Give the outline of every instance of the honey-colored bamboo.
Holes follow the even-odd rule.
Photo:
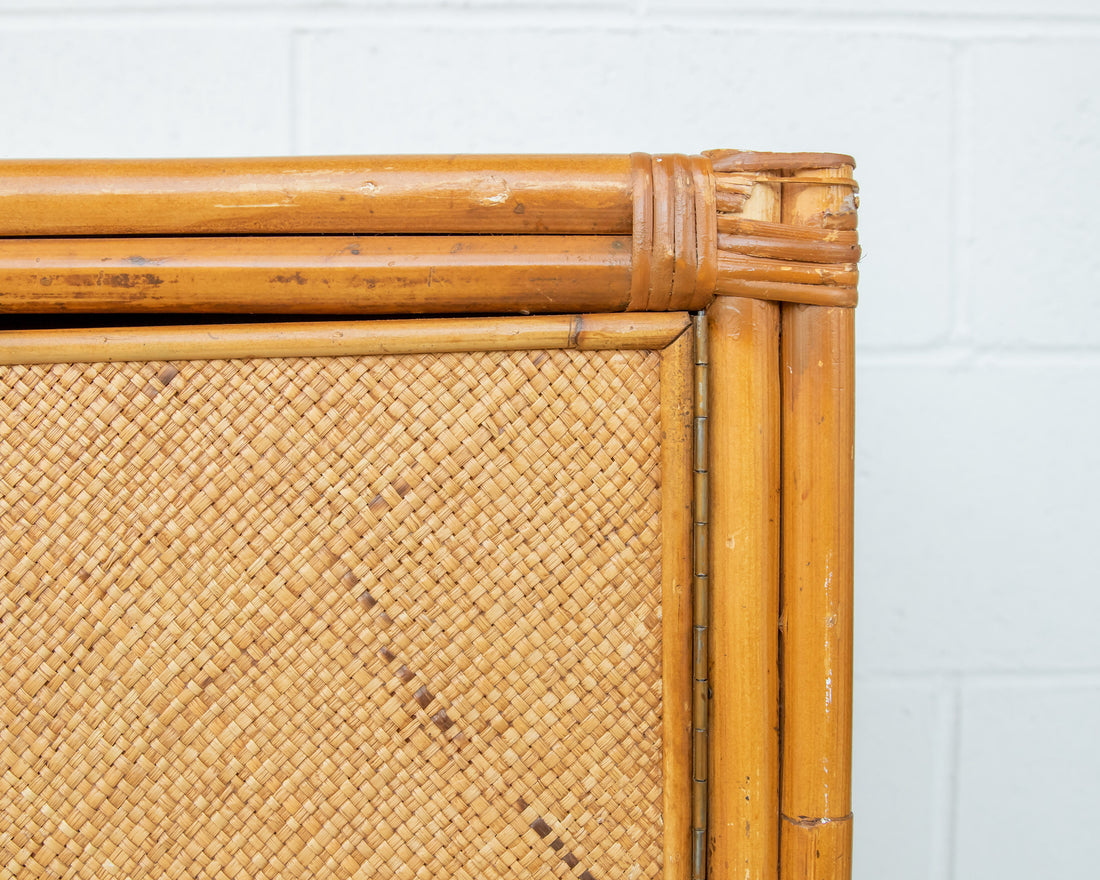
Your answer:
[[[356,313],[367,314],[477,312],[661,311],[704,308],[715,294],[848,307],[855,305],[858,255],[853,211],[828,212],[803,231],[746,213],[746,205],[763,187],[794,192],[827,179],[807,166],[845,160],[833,154],[767,154],[715,151],[704,156],[658,155],[551,157],[484,156],[88,162],[0,162],[0,311],[211,311]],[[851,176],[836,178],[836,163],[825,170],[855,192]]]
[[[726,280],[752,281],[764,284],[816,285],[830,287],[854,287],[858,276],[858,271],[854,263],[834,264],[823,264],[797,261],[761,258],[740,254],[720,253],[718,258],[720,271]]]
[[[773,259],[821,263],[857,262],[861,253],[856,232],[852,230],[824,229],[809,227],[796,227],[747,219],[740,216],[723,215],[716,220],[722,250]]]
[[[0,332],[0,364],[101,363],[105,361],[209,360],[554,349],[661,349],[661,611],[660,688],[661,785],[649,810],[664,829],[664,877],[684,880],[692,875],[693,823],[709,818],[708,877],[784,880],[847,880],[851,865],[852,335],[859,252],[851,158],[840,155],[712,151],[705,156],[487,156],[89,162],[0,162],[0,312],[223,312],[373,315],[537,313],[532,316]],[[705,558],[710,597],[708,688],[693,687],[691,604],[693,555]],[[683,310],[705,308],[710,341],[702,413],[710,434],[692,431],[692,342]],[[523,798],[507,806],[522,815],[523,837],[572,869],[577,857],[550,834],[550,811]],[[710,470],[693,481],[709,488],[697,502],[710,521],[692,541],[692,443],[701,443]],[[135,772],[94,783],[98,799],[119,799],[141,781]],[[189,837],[189,859],[220,838],[196,819]],[[381,852],[390,837],[376,834],[373,866],[398,864]],[[480,800],[467,812],[481,816],[500,807]],[[710,735],[691,729],[693,711]],[[8,673],[32,674],[12,660]]]
[[[782,307],[783,443],[783,627],[782,650],[783,683],[781,880],[847,880],[850,874],[851,804],[852,591],[854,316],[850,309],[787,304]],[[825,226],[855,209],[851,186],[791,185],[783,189],[783,221],[788,224]],[[850,178],[851,168],[842,166],[805,171],[807,176]]]
[[[832,179],[845,184],[854,204],[855,182],[851,177],[851,158],[837,154],[749,153],[729,150],[707,152],[713,163],[717,209],[717,294],[763,299],[772,301],[848,307],[856,306],[859,249],[855,232],[855,211],[827,212],[803,229],[789,224],[779,216],[764,220],[744,213],[749,199],[766,183],[778,194],[790,190],[793,195],[806,189],[806,184]],[[836,177],[840,168],[845,176]]]
[[[705,155],[711,159],[715,171],[731,172],[784,171],[797,171],[807,175],[807,169],[829,169],[844,168],[849,177],[854,166],[853,158],[845,154],[830,153],[749,151],[724,149],[703,151]],[[831,178],[837,174],[829,174]]]
[[[711,593],[710,682],[712,701],[710,711],[710,876],[754,880],[774,877],[779,841],[778,647],[779,583],[779,307],[775,303],[720,295],[707,311],[710,366],[709,436]],[[761,186],[745,208],[762,220],[778,219],[779,203],[774,187]]]
[[[726,295],[745,297],[785,303],[798,303],[851,308],[857,304],[856,287],[834,287],[821,284],[805,284],[768,281],[729,279],[719,278],[718,293]],[[724,262],[721,255],[719,259],[720,264]]]
[[[0,239],[0,312],[71,312],[126,311],[380,314],[616,311],[626,309],[631,285],[631,243],[628,236],[353,236],[168,238]]]
[[[813,822],[794,822],[784,818],[782,829],[782,877],[800,880],[833,880],[850,877],[852,865],[852,816],[843,819]]]
[[[635,313],[515,317],[454,318],[364,321],[333,321],[257,324],[0,331],[0,364],[84,363],[186,359],[191,360],[280,357],[317,357],[395,354],[552,349],[602,350],[607,349],[662,349],[683,333],[690,319],[683,313]]]
[[[0,236],[267,234],[349,233],[528,233],[629,234],[633,207],[629,156],[588,155],[562,156],[458,155],[231,159],[0,161]]]
[[[691,331],[682,333],[662,353],[660,377],[661,390],[662,550],[662,667],[664,718],[662,751],[663,765],[664,880],[687,880],[691,877],[692,777],[692,462],[693,410],[692,400],[694,363]]]

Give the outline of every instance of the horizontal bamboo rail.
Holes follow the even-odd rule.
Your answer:
[[[709,820],[712,828],[711,877],[763,880],[773,879],[779,848],[778,640],[779,592],[779,395],[778,304],[722,296],[708,309],[710,362],[710,548],[711,562],[710,685],[713,695],[710,713],[711,759]]]
[[[536,233],[572,234],[577,233],[627,234],[631,231],[632,205],[630,161],[628,156],[485,156],[469,155],[230,159],[108,160],[0,162],[0,236],[30,236],[369,233],[401,234]]]
[[[720,295],[707,310],[710,354],[710,500],[711,686],[714,694],[711,710],[711,877],[771,880],[779,857],[779,681],[777,624],[779,612],[779,305],[752,299]],[[778,186],[759,184],[743,209],[756,222],[777,222],[781,208]]]
[[[692,332],[683,332],[662,351],[660,381],[661,385],[662,563],[662,669],[664,720],[662,738],[664,861],[662,880],[691,880],[692,778],[692,576],[693,572],[692,477],[694,344]]]
[[[319,314],[484,313],[511,311],[514,304],[531,313],[624,310],[630,298],[630,238],[607,236],[516,236],[359,236],[60,239],[0,239],[0,312],[66,311],[315,313]]]
[[[849,880],[851,868],[851,770],[853,586],[854,313],[849,309],[786,304],[782,306],[783,444],[782,572],[783,620],[782,659],[783,693],[780,879],[785,880]],[[840,186],[815,184],[790,187],[783,193],[783,219],[792,225],[822,225],[852,209],[844,179],[851,169],[840,168],[806,172],[807,176],[827,180],[832,174],[842,179]]]
[[[443,318],[436,320],[343,321],[78,329],[20,330],[0,332],[0,364],[77,363],[167,360],[345,356],[542,349],[661,349],[673,342],[688,327],[689,319],[685,313],[567,315],[518,317]]]
[[[850,159],[832,154],[782,154],[717,151],[701,156],[480,156],[0,162],[0,312],[228,312],[354,314],[528,313],[704,309],[716,294],[847,307],[855,305],[858,254],[853,211],[834,211],[807,227],[750,218],[743,209],[759,184],[797,192]],[[833,181],[855,198],[850,169]]]

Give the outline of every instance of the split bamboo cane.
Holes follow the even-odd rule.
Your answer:
[[[664,717],[662,751],[663,780],[664,880],[687,880],[691,877],[692,777],[692,459],[693,410],[692,403],[694,355],[691,332],[683,332],[661,353],[662,585],[662,668]]]
[[[613,314],[453,318],[432,320],[327,321],[222,325],[15,330],[0,332],[0,364],[104,363],[129,361],[358,356],[456,352],[558,349],[594,350],[609,349],[661,349],[673,342],[688,326],[683,313]]]

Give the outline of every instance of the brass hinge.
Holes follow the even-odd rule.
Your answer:
[[[694,382],[693,521],[693,706],[692,710],[693,738],[692,829],[692,880],[704,880],[706,873],[708,763],[708,709],[709,697],[708,672],[709,568],[708,545],[708,455],[707,444],[708,362],[705,312],[695,312],[693,316],[695,351]]]

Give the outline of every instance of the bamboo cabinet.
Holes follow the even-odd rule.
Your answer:
[[[0,163],[0,877],[605,878],[844,880],[851,868],[853,310],[857,283],[856,188],[848,156],[715,151],[698,156],[488,156]]]

